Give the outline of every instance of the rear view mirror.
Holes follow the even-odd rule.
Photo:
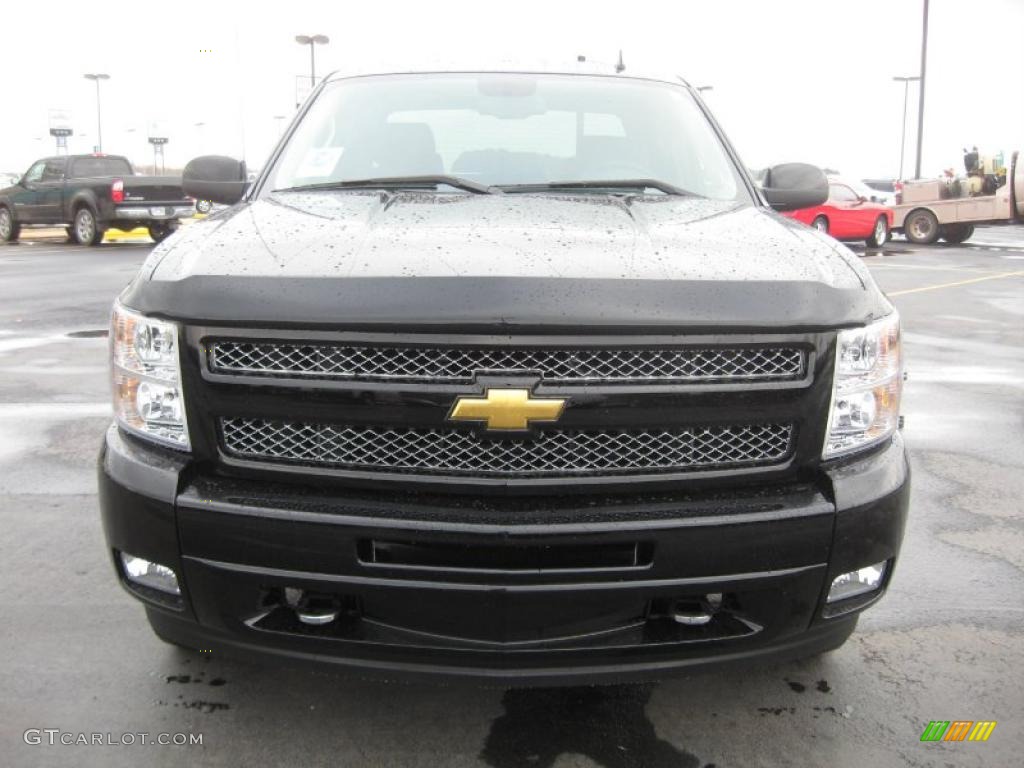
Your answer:
[[[244,162],[227,157],[211,155],[198,157],[189,162],[184,169],[182,186],[186,194],[197,199],[210,201],[231,206],[241,200],[249,183]]]
[[[769,168],[764,176],[762,192],[769,205],[777,211],[788,211],[820,205],[828,199],[829,192],[827,179],[823,171],[815,166],[802,163],[786,163]]]

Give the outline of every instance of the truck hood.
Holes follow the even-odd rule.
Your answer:
[[[755,206],[706,199],[650,196],[629,200],[607,195],[493,195],[334,192],[285,194],[243,205],[185,229],[154,250],[122,301],[141,310],[214,323],[351,325],[562,326],[622,325],[734,327],[817,327],[866,322],[890,310],[857,257],[831,239]]]

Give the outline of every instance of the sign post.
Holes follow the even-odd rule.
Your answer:
[[[150,136],[148,140],[153,147],[154,159],[154,173],[156,173],[159,164],[160,169],[159,173],[162,175],[166,169],[164,158],[164,148],[169,140],[165,137],[158,137]]]
[[[73,135],[70,112],[64,110],[52,109],[48,111],[49,134],[55,138],[57,154],[62,154],[67,155],[68,151],[67,146],[67,138]]]

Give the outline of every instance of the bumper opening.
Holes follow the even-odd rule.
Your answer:
[[[357,543],[358,560],[364,565],[468,571],[524,571],[595,570],[645,568],[651,565],[654,546],[650,543],[631,542],[584,545],[510,545],[506,543],[465,545],[434,542],[390,541],[365,538]]]
[[[531,640],[491,641],[480,638],[454,637],[397,626],[366,615],[359,597],[349,594],[311,591],[293,587],[264,587],[261,591],[261,613],[245,623],[250,629],[291,636],[335,640],[403,642],[407,644],[432,644],[448,648],[452,643],[510,648],[534,646],[575,646],[609,642],[609,633],[621,633],[645,644],[684,644],[751,637],[765,628],[742,614],[740,595],[732,593],[718,595],[720,602],[707,614],[708,620],[697,624],[678,621],[679,611],[696,604],[708,610],[707,596],[689,595],[651,600],[643,608],[642,615],[621,625],[573,636]],[[328,621],[310,621],[309,616],[331,616]]]

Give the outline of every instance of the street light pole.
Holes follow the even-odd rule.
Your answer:
[[[205,150],[204,132],[205,122],[203,121],[199,121],[194,124],[198,134],[199,142],[199,151],[201,155]]]
[[[929,10],[929,0],[923,0],[923,18],[921,52],[920,80],[918,118],[915,176],[916,180],[921,178],[921,172],[923,137],[923,127],[925,96],[927,51],[928,20]]]
[[[899,173],[898,180],[903,181],[905,149],[905,136],[908,102],[909,82],[921,80],[919,76],[894,76],[893,80],[897,82],[903,82],[905,87],[902,124],[901,132],[900,153]]]
[[[86,73],[84,78],[95,82],[96,91],[97,113],[97,139],[96,152],[102,152],[102,131],[101,112],[100,89],[100,81],[110,79],[109,74],[99,73]]]
[[[315,87],[316,80],[315,71],[315,46],[318,44],[325,45],[330,42],[329,37],[325,35],[315,35],[311,36],[303,35],[299,35],[295,37],[295,41],[302,45],[309,45],[310,49],[311,79],[311,89]]]

